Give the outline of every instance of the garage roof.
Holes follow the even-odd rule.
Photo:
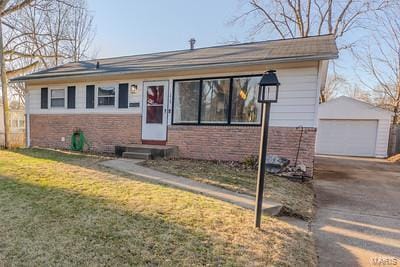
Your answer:
[[[125,74],[151,72],[157,72],[169,70],[185,70],[206,68],[214,66],[237,66],[249,64],[266,63],[281,63],[311,60],[324,60],[333,59],[338,57],[338,50],[336,46],[334,35],[324,35],[312,37],[267,41],[228,45],[216,46],[203,48],[138,55],[110,58],[90,60],[70,63],[53,68],[12,79],[12,81],[27,81],[27,80],[90,75],[102,76],[112,74]]]
[[[320,104],[318,112],[319,119],[385,119],[389,120],[393,114],[392,112],[385,109],[380,108],[368,103],[350,97],[342,96],[325,103]]]

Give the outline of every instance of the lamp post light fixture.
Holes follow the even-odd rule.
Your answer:
[[[264,186],[265,175],[266,157],[267,152],[268,132],[269,125],[270,109],[271,103],[276,103],[278,99],[278,93],[280,84],[277,77],[275,70],[268,70],[262,77],[260,81],[259,86],[258,102],[262,104],[262,123],[260,143],[258,164],[257,187],[256,197],[255,218],[255,227],[260,228],[261,223],[262,209]]]

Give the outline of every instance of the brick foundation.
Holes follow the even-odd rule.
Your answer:
[[[90,149],[97,152],[101,152],[114,153],[115,146],[130,143],[141,143],[141,115],[123,114],[114,115],[106,114],[79,114],[57,115],[31,115],[30,116],[31,133],[30,131],[31,142],[31,146],[47,147],[52,148],[70,148],[71,136],[74,128],[80,128],[84,133],[90,145]],[[65,139],[64,143],[62,140],[63,136]]]
[[[114,153],[116,145],[120,145],[132,143],[141,143],[141,115],[123,114],[114,115],[92,114],[44,115],[36,115],[30,115],[31,135],[31,146],[55,148],[69,148],[73,129],[80,128],[84,133],[91,146],[90,149],[97,152],[103,152]],[[243,161],[246,157],[258,154],[261,127],[237,126],[168,126],[168,138],[167,145],[175,145],[179,147],[179,156],[186,158],[234,161]],[[294,163],[297,151],[300,134],[300,130],[292,127],[271,127],[269,134],[268,153],[286,157]],[[309,176],[313,174],[315,138],[316,138],[316,128],[305,128],[299,154],[299,161],[307,166]],[[61,141],[64,136],[65,142]]]
[[[247,157],[253,155],[258,155],[261,127],[227,126],[181,126],[173,125],[168,128],[168,145],[175,145],[179,147],[179,153],[181,157],[188,158],[215,160],[242,161]],[[277,155],[288,158],[293,164],[296,157],[301,130],[291,127],[271,127],[269,131],[268,153]],[[299,155],[299,161],[306,165],[308,170],[309,175],[313,176],[314,158],[314,153],[316,133],[316,128],[305,128],[303,134]]]

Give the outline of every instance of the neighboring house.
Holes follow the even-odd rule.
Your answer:
[[[25,111],[22,107],[22,109],[14,109],[10,110],[10,129],[11,133],[24,133],[25,131]]]
[[[21,146],[25,145],[25,112],[24,108],[13,108],[15,109],[10,109],[10,145],[13,146]],[[0,105],[0,146],[5,146],[4,131],[4,118],[3,107],[4,106]]]
[[[387,157],[390,128],[393,113],[364,102],[351,98],[342,96],[326,103],[321,104],[319,108],[319,121],[316,150],[317,154],[339,155],[352,156],[377,157],[383,158]]]
[[[297,154],[300,131],[298,126],[304,127],[299,157],[312,174],[315,145],[319,91],[324,87],[329,59],[337,58],[338,52],[333,35],[230,45],[86,61],[68,64],[14,79],[14,81],[25,81],[27,88],[26,104],[28,140],[28,146],[68,148],[70,144],[70,137],[74,128],[80,128],[88,139],[92,150],[102,152],[114,152],[115,146],[134,143],[178,145],[180,157],[201,159],[239,161],[249,156],[258,154],[260,131],[261,105],[257,103],[258,83],[265,70],[275,69],[281,84],[278,103],[272,105],[270,127],[269,152],[294,160]]]

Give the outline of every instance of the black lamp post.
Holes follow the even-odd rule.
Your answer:
[[[263,195],[264,187],[265,170],[266,160],[267,147],[268,135],[269,119],[270,115],[270,107],[271,103],[276,103],[278,98],[279,84],[275,69],[265,72],[259,84],[258,102],[262,104],[262,124],[259,153],[258,169],[257,184],[256,203],[255,214],[255,227],[260,228],[262,212]]]

